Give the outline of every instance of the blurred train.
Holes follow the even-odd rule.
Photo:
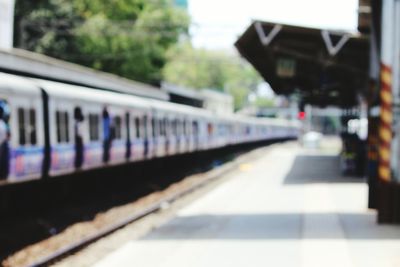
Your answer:
[[[238,144],[278,138],[296,138],[300,132],[297,123],[283,120],[253,118],[234,115],[221,116],[202,109],[124,94],[61,83],[0,73],[0,140],[0,168],[0,185],[10,183],[55,176],[89,169],[106,167],[112,165],[163,157],[212,149]]]

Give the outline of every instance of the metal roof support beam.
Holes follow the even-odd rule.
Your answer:
[[[343,47],[350,38],[350,34],[346,33],[340,34],[338,33],[332,33],[327,30],[322,30],[321,33],[323,39],[329,54],[332,56],[335,56]],[[339,36],[341,35],[341,37],[339,41],[336,45],[333,45],[331,37],[331,35],[335,35]]]
[[[277,35],[282,28],[282,25],[277,24],[275,25],[274,26],[268,35],[267,36],[260,22],[256,22],[255,24],[255,28],[261,42],[264,46],[268,46]]]

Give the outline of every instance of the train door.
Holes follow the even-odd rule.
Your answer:
[[[177,154],[177,131],[176,114],[172,113],[169,113],[167,117],[167,121],[168,121],[167,125],[168,125],[167,129],[168,139],[168,155],[173,155]]]
[[[179,153],[183,153],[184,151],[185,144],[184,140],[184,136],[183,131],[184,133],[183,125],[183,121],[181,116],[177,116],[176,123],[176,127],[177,145],[177,152]]]
[[[85,131],[84,137],[87,136],[84,140],[84,168],[92,168],[97,167],[102,165],[103,161],[103,139],[102,122],[103,114],[102,108],[100,104],[94,103],[85,103],[85,108],[84,112],[87,128],[83,131]]]
[[[191,125],[190,121],[188,117],[185,117],[183,120],[184,138],[185,142],[184,152],[189,152],[192,150],[191,145]]]
[[[186,118],[186,132],[187,146],[186,151],[189,152],[193,152],[194,150],[194,146],[193,131],[192,122],[191,118],[193,118],[193,116],[189,116],[191,117]]]
[[[166,150],[166,131],[164,121],[165,116],[166,116],[165,112],[161,111],[158,111],[155,117],[155,133],[156,147],[155,152],[156,150],[156,155],[157,157],[161,157],[165,156]]]
[[[49,110],[51,150],[51,161],[50,174],[55,175],[74,171],[75,167],[75,151],[74,128],[74,110],[75,106],[74,103],[67,99],[51,97],[49,101]]]
[[[126,151],[125,156],[126,160],[129,160],[131,156],[131,129],[130,124],[131,126],[131,121],[130,119],[131,117],[129,112],[127,111],[125,114],[125,125],[126,143]]]
[[[111,115],[108,109],[109,108],[105,106],[103,109],[102,114],[102,127],[103,147],[103,156],[102,158],[104,163],[105,163],[109,162],[110,158],[110,152],[113,136],[112,137],[111,124]]]
[[[207,121],[205,117],[201,117],[203,118],[199,118],[198,123],[198,138],[199,142],[198,146],[198,150],[204,150],[207,148],[208,136],[208,125]]]
[[[198,118],[194,118],[192,122],[192,128],[193,146],[193,150],[196,151],[199,149],[199,122]]]
[[[207,121],[207,138],[208,136],[207,144],[207,148],[213,148],[214,146],[214,135],[215,129],[214,125],[211,121]]]
[[[141,160],[145,158],[145,122],[146,118],[144,117],[144,113],[136,110],[132,113],[131,118],[131,160],[136,161]]]
[[[151,148],[150,139],[151,139],[149,135],[150,135],[150,129],[149,116],[146,112],[146,114],[143,114],[142,119],[143,138],[144,147],[143,154],[143,158],[146,159],[151,157],[151,155],[150,150],[151,152],[150,146]]]
[[[83,114],[82,109],[79,105],[74,107],[73,117],[74,121],[73,124],[74,130],[73,132],[74,136],[75,152],[75,156],[74,165],[76,169],[80,169],[83,165],[84,161],[84,135],[85,133],[83,127],[84,129],[84,121],[85,119]]]
[[[3,141],[0,146],[0,170],[2,179],[9,177],[10,180],[17,181],[34,178],[40,178],[42,173],[43,160],[44,156],[44,145],[42,119],[43,118],[42,107],[42,101],[39,95],[13,95],[10,99],[0,98],[0,107],[2,110],[2,137]]]
[[[110,163],[114,164],[124,162],[126,161],[126,148],[127,150],[126,143],[127,137],[126,133],[125,114],[126,113],[123,108],[117,107],[111,107],[109,112],[110,118],[109,124],[110,126],[109,131],[110,129],[110,134],[109,138],[111,139],[110,142],[109,155]]]
[[[150,132],[151,140],[150,144],[152,144],[151,149],[151,155],[152,157],[156,157],[157,156],[158,140],[159,142],[158,136],[159,128],[157,116],[155,112],[153,112],[150,121]]]
[[[191,121],[192,116],[191,116],[186,119],[186,128],[187,144],[187,152],[192,152],[194,149],[194,141],[192,133],[192,119]]]
[[[166,156],[171,155],[170,146],[170,139],[171,133],[170,124],[169,115],[168,113],[164,116],[163,120],[165,139],[165,154]]]

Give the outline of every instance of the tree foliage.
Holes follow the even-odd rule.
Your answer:
[[[169,0],[114,0],[110,1],[98,0],[42,0],[30,1],[16,0],[16,19],[15,24],[18,29],[15,41],[18,47],[41,53],[94,68],[137,80],[153,83],[158,83],[161,78],[161,70],[166,62],[166,52],[188,30],[189,18],[184,11],[174,7]]]
[[[164,79],[168,82],[191,88],[201,89],[202,88],[209,88],[225,92],[231,94],[234,98],[235,109],[242,108],[247,102],[248,95],[255,90],[261,79],[252,67],[241,59],[236,55],[218,51],[210,51],[203,49],[196,49],[187,43],[183,43],[172,48],[168,53],[168,61],[163,70]]]

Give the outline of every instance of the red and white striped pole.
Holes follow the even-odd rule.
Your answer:
[[[381,100],[380,109],[380,114],[379,137],[379,167],[378,171],[379,177],[382,181],[389,182],[391,179],[391,166],[390,162],[391,158],[391,144],[393,136],[392,135],[392,126],[393,118],[392,105],[393,101],[392,90],[392,73],[391,69],[388,65],[382,64],[381,67],[381,79],[380,102]]]
[[[394,22],[394,0],[383,0],[382,7],[382,22],[381,29],[382,33],[381,56],[381,72],[380,79],[381,83],[380,94],[380,113],[379,136],[379,162],[378,173],[380,181],[389,182],[391,179],[391,148],[393,136],[392,132],[393,116],[393,112],[392,107],[393,103],[392,80],[393,50]]]

